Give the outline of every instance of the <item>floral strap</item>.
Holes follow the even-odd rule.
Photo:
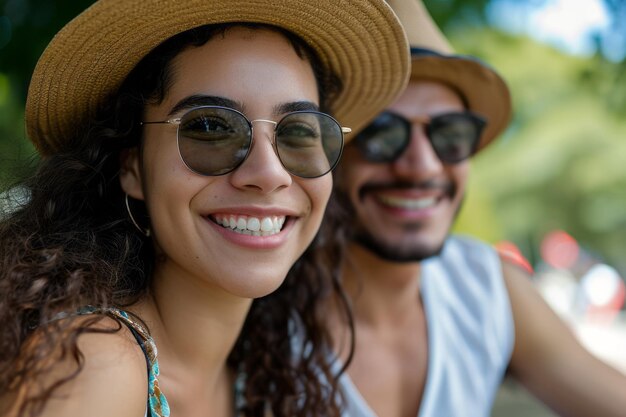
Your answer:
[[[103,314],[118,320],[127,326],[136,338],[146,357],[148,365],[148,407],[152,417],[170,417],[170,409],[166,398],[160,389],[158,383],[159,367],[157,359],[157,349],[153,339],[143,325],[133,319],[127,312],[113,307],[101,308],[88,306],[79,310],[79,314]]]

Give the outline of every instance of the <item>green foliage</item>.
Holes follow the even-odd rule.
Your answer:
[[[73,17],[91,4],[93,0],[0,0],[0,191],[28,170],[28,162],[34,155],[33,147],[26,138],[24,123],[24,111],[25,99],[29,81],[37,60],[54,34]]]
[[[474,219],[471,232],[493,242],[493,225],[502,226],[497,238],[511,240],[525,247],[531,241],[531,256],[545,234],[554,229],[563,229],[572,235],[585,247],[624,271],[626,267],[622,254],[626,251],[626,125],[623,108],[615,103],[616,80],[621,78],[622,64],[609,62],[598,57],[586,58],[572,57],[523,37],[516,37],[488,30],[468,30],[452,35],[453,45],[463,52],[469,51],[491,63],[509,83],[514,103],[514,118],[507,132],[474,160],[470,193],[480,190],[483,205],[492,203],[488,211],[494,215],[484,222],[484,207],[468,205],[462,219]],[[456,226],[461,231],[467,231],[467,223]]]
[[[1,32],[5,34],[0,39],[0,72],[9,76],[14,84],[19,97],[24,97],[32,71],[39,57],[56,32],[76,15],[93,3],[93,0],[5,0],[0,2],[0,15],[4,18]]]

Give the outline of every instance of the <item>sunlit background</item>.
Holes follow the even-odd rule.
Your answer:
[[[470,189],[455,230],[485,239],[535,271],[534,281],[548,302],[572,327],[589,349],[608,362],[626,372],[626,321],[624,314],[626,263],[626,34],[626,0],[426,0],[426,5],[459,53],[475,55],[494,66],[509,83],[514,101],[514,116],[510,126],[497,142],[477,156],[473,162]],[[23,122],[24,99],[32,68],[50,38],[68,20],[92,2],[84,0],[0,0],[0,190],[7,188],[17,175],[28,171],[27,162],[34,153],[25,136]],[[549,412],[517,396],[514,391],[502,394],[493,416],[550,416]]]
[[[567,321],[586,347],[599,357],[626,373],[626,318],[624,311],[626,264],[626,19],[626,2],[606,0],[539,0],[533,1],[493,0],[489,1],[425,1],[459,52],[477,55],[499,70],[510,85],[514,103],[514,117],[509,128],[496,143],[475,158],[467,201],[456,228],[460,232],[478,236],[495,244],[535,270],[535,284],[551,306]],[[508,382],[500,393],[493,416],[553,416],[548,410],[532,400],[518,387]]]

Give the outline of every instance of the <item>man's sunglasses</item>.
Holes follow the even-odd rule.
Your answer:
[[[190,170],[201,175],[210,176],[224,175],[238,168],[250,153],[253,139],[253,123],[258,122],[270,123],[274,125],[274,149],[284,168],[293,175],[305,178],[315,178],[325,175],[335,167],[339,160],[343,147],[343,133],[351,132],[349,128],[341,127],[335,119],[326,114],[314,111],[299,111],[288,113],[279,121],[260,119],[250,121],[240,112],[230,108],[218,106],[202,106],[190,110],[178,118],[160,121],[143,121],[142,125],[166,123],[177,125],[177,142],[181,159]]]
[[[453,164],[458,163],[468,158],[476,151],[483,130],[486,125],[486,120],[480,116],[469,111],[440,114],[432,117],[417,118],[409,120],[395,113],[387,111],[382,113],[355,138],[356,144],[367,161],[376,162],[391,162],[399,158],[410,143],[412,124],[423,124],[427,136],[438,158],[444,163]]]

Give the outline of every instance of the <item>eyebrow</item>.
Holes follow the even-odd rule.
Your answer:
[[[231,108],[239,111],[243,113],[244,111],[244,105],[236,101],[226,98],[218,96],[200,95],[192,95],[187,97],[186,97],[176,103],[169,113],[170,116],[181,111],[203,106],[219,106]]]
[[[319,106],[312,102],[308,101],[298,101],[294,102],[284,103],[274,106],[273,111],[274,115],[279,115],[296,111],[319,111]]]
[[[220,106],[234,109],[245,114],[245,105],[240,102],[223,97],[207,95],[192,95],[184,98],[175,104],[173,108],[169,111],[168,117],[181,111],[203,106]],[[278,104],[272,110],[274,116],[280,115],[296,111],[319,111],[319,106],[313,102],[307,101],[297,101]]]

